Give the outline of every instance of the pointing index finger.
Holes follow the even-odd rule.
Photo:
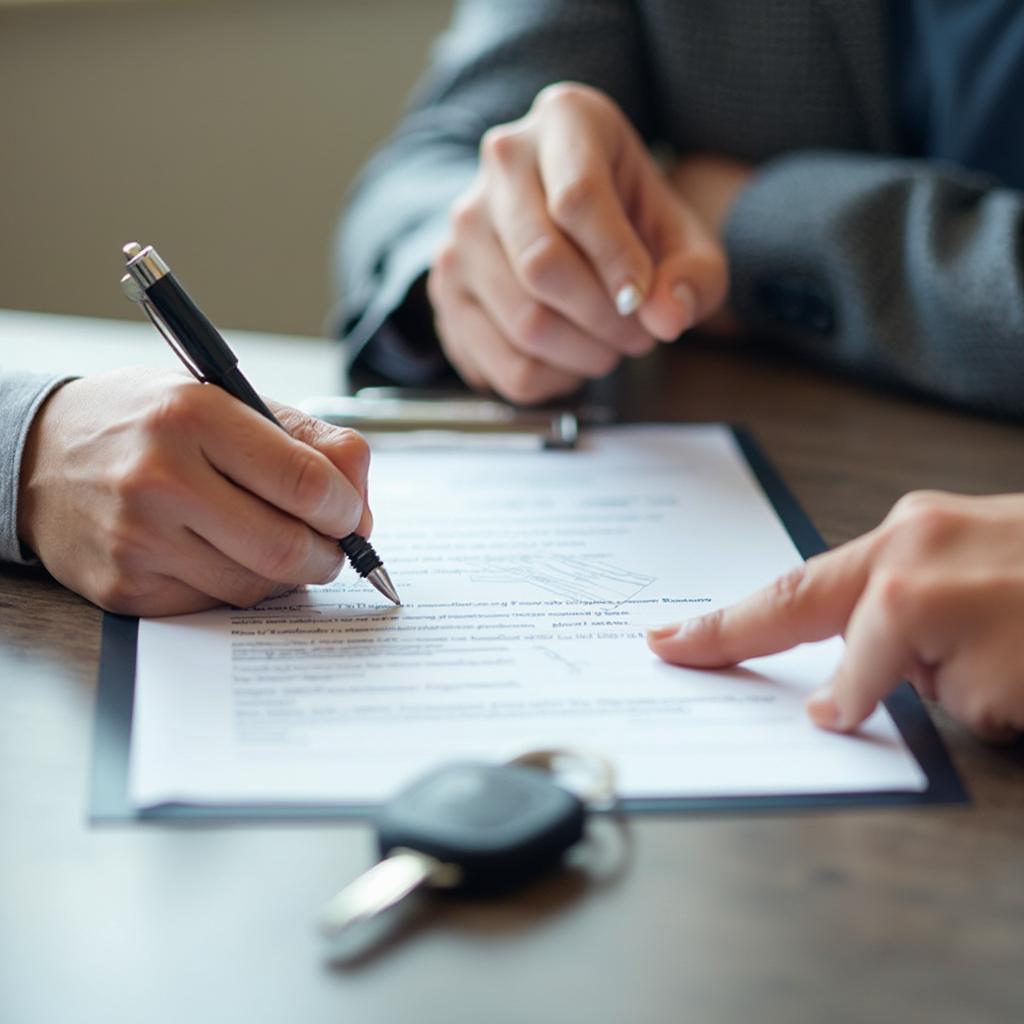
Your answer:
[[[801,643],[821,640],[843,631],[867,580],[872,538],[869,534],[831,552],[817,556],[737,603],[683,623],[652,630],[648,633],[648,643],[652,650],[667,662],[697,667],[724,667],[752,658],[786,650]]]

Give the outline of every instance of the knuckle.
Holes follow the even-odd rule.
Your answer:
[[[292,582],[308,562],[312,552],[312,534],[306,529],[296,525],[291,527],[277,531],[273,538],[263,543],[264,556],[261,570],[266,577],[275,581]]]
[[[536,362],[529,358],[516,358],[512,363],[508,371],[496,386],[505,398],[516,404],[526,405],[537,403],[545,397],[541,376],[538,372]]]
[[[305,446],[295,446],[286,462],[284,474],[284,493],[289,496],[289,505],[300,518],[307,518],[319,512],[328,499],[331,490],[327,462],[324,456]]]
[[[922,506],[929,506],[935,503],[940,497],[940,492],[928,490],[916,490],[905,494],[894,503],[891,515],[899,516],[914,512]]]
[[[537,294],[541,294],[551,289],[565,261],[566,252],[563,242],[551,236],[541,236],[521,253],[516,262],[517,275],[529,291]]]
[[[604,95],[591,87],[578,82],[566,80],[553,83],[544,87],[538,93],[533,105],[538,109],[543,109],[549,107],[559,107],[571,110],[580,110],[590,105],[604,100]]]
[[[446,298],[449,283],[452,279],[457,258],[453,247],[444,246],[437,254],[427,276],[426,285],[426,291],[429,302],[435,311],[442,309],[446,302]]]
[[[202,409],[207,397],[199,384],[192,381],[173,385],[165,390],[142,417],[144,426],[151,434],[162,435],[168,433],[177,434],[201,427]]]
[[[477,193],[475,191],[459,196],[452,204],[450,210],[450,216],[453,232],[456,238],[463,238],[476,232],[480,224],[482,213],[480,201]]]
[[[106,522],[106,543],[109,551],[122,552],[127,556],[145,551],[156,528],[154,523],[176,515],[193,499],[187,483],[160,459],[150,456],[141,456],[129,465],[120,467],[120,471],[110,482],[111,505]]]
[[[923,517],[928,518],[934,513],[943,511],[947,508],[946,500],[948,496],[942,492],[927,490],[918,490],[903,495],[894,505],[887,518],[891,523],[900,524],[916,521]]]
[[[123,582],[144,559],[148,546],[144,532],[133,517],[121,515],[107,528],[105,540],[105,552],[108,563]]]
[[[434,326],[441,348],[446,358],[463,378],[468,380],[469,363],[463,352],[459,334],[447,316],[443,307],[437,307],[435,311]]]
[[[769,599],[772,606],[784,615],[791,613],[798,613],[804,602],[809,589],[810,573],[807,562],[798,566],[776,579],[769,587]]]
[[[272,582],[250,573],[242,571],[234,572],[225,569],[221,587],[228,603],[235,607],[242,608],[250,608],[262,602],[271,594],[275,587]]]
[[[446,353],[461,378],[471,389],[482,394],[487,394],[492,390],[491,385],[487,378],[471,364],[464,360],[457,351],[453,353],[446,348]]]
[[[370,446],[366,438],[356,430],[349,428],[345,428],[337,431],[333,445],[343,456],[346,464],[358,479],[365,480],[368,474],[371,458],[371,451]]]
[[[877,572],[872,581],[872,589],[882,609],[895,624],[905,622],[912,611],[920,606],[925,596],[910,574],[900,569],[882,569]]]
[[[126,463],[121,465],[111,485],[120,503],[120,515],[130,517],[151,495],[171,489],[171,481],[160,457],[152,450],[142,450]]]
[[[578,223],[592,211],[597,199],[599,187],[597,179],[593,174],[581,172],[564,184],[558,187],[548,198],[549,214],[561,226],[571,226]]]
[[[138,579],[116,571],[107,574],[95,587],[91,596],[94,602],[105,610],[117,614],[142,614],[146,589]]]
[[[908,550],[908,554],[918,559],[932,555],[946,548],[960,531],[964,521],[963,514],[957,509],[933,495],[909,495],[893,521],[893,533]]]
[[[449,239],[440,246],[435,255],[428,279],[428,291],[433,280],[435,288],[437,283],[436,279],[438,275],[451,277],[455,272],[458,265],[458,250],[453,240]]]
[[[350,470],[365,470],[369,463],[369,446],[363,435],[353,428],[340,426],[310,417],[303,416],[305,421],[303,433],[299,438],[311,446],[320,457],[313,456],[329,474],[332,465],[344,463],[346,472]]]
[[[436,310],[440,301],[438,278],[444,272],[439,269],[437,258],[435,256],[435,260],[428,272],[426,280],[426,291],[427,297],[432,307]]]
[[[541,354],[549,337],[553,319],[553,314],[539,303],[525,303],[515,318],[512,325],[512,339],[520,349],[532,355]]]
[[[508,165],[515,160],[521,150],[521,133],[513,124],[501,124],[487,129],[481,138],[480,147],[480,154],[483,161],[487,163],[502,166]]]

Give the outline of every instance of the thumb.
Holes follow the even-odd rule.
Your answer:
[[[655,259],[652,281],[646,301],[637,313],[641,323],[650,334],[664,341],[674,340],[682,333],[717,312],[725,302],[729,285],[728,262],[722,245],[689,209],[662,184],[653,182],[649,193],[657,207],[644,218],[655,226],[647,244]]]

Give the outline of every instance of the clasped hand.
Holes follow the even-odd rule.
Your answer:
[[[427,286],[441,343],[450,362],[471,386],[490,389],[517,403],[537,403],[574,390],[586,379],[606,376],[624,356],[646,355],[658,341],[669,341],[722,307],[728,284],[726,260],[713,228],[672,187],[621,110],[604,94],[580,84],[560,83],[543,89],[522,119],[490,129],[483,137],[477,179],[453,206],[448,235],[432,263]]]

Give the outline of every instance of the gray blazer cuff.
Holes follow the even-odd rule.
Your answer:
[[[828,151],[804,151],[766,163],[742,192],[726,224],[725,239],[731,274],[730,305],[749,328],[775,337],[810,357],[881,380],[893,381],[945,399],[1004,414],[1024,415],[1021,381],[1024,370],[1024,273],[1018,253],[1024,214],[1022,196],[984,175],[949,165],[884,156]]]
[[[17,533],[17,497],[22,457],[29,430],[36,413],[54,390],[72,378],[33,373],[0,374],[0,440],[0,495],[0,561],[34,564],[37,560],[21,546]]]
[[[748,327],[827,348],[840,326],[835,296],[830,287],[828,266],[822,264],[823,234],[831,230],[826,215],[830,202],[820,181],[815,181],[814,160],[802,155],[781,157],[764,165],[741,193],[730,214],[723,233],[730,269],[730,306]],[[808,184],[814,186],[814,196],[807,193]]]

